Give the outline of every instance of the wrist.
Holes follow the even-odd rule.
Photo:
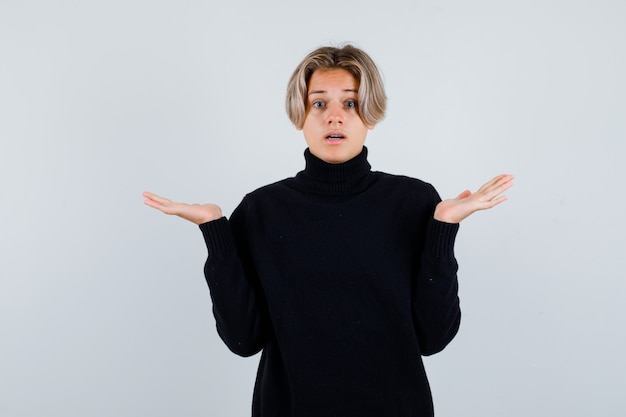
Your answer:
[[[442,209],[442,205],[440,202],[436,207],[433,217],[436,220],[440,222],[447,223],[455,224],[460,223],[461,219],[460,219],[451,212],[451,210]]]
[[[203,205],[197,204],[192,205],[197,206],[203,210],[196,210],[196,215],[189,219],[198,225],[219,219],[223,216],[221,209],[219,206],[212,204],[207,204]]]

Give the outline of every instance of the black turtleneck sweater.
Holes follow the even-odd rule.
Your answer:
[[[306,168],[294,177],[261,188],[247,195],[228,220],[224,218],[200,225],[209,251],[204,273],[210,289],[218,333],[229,348],[238,355],[249,356],[263,350],[254,391],[252,413],[253,417],[425,417],[433,415],[431,395],[421,357],[439,352],[450,342],[458,330],[460,314],[453,247],[458,225],[439,222],[433,219],[434,208],[440,199],[433,186],[416,179],[371,171],[365,147],[360,155],[343,164],[328,164],[305,151]]]

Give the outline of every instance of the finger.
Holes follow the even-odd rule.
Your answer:
[[[506,177],[501,179],[498,183],[494,184],[493,188],[490,190],[490,194],[492,198],[504,192],[513,186],[513,182],[512,181],[513,177],[512,176],[508,176]]]
[[[502,195],[495,198],[493,199],[488,202],[486,207],[484,207],[484,209],[488,209],[494,207],[499,204],[507,200],[507,196]]]
[[[157,202],[164,205],[173,203],[172,202],[172,201],[168,199],[149,192],[145,192],[144,191],[143,196],[150,200]]]
[[[156,209],[166,214],[176,214],[179,204],[175,203],[168,199],[149,192],[143,192],[143,196],[147,198],[144,200],[144,204],[148,206]]]
[[[513,180],[514,176],[511,174],[500,174],[481,186],[477,192],[483,192],[491,188],[496,187],[502,184]]]
[[[513,175],[503,175],[495,178],[489,182],[484,185],[476,192],[483,195],[489,200],[505,191],[510,188],[513,184]]]
[[[500,204],[499,203],[504,201],[508,198],[501,193],[507,190],[502,190],[498,192],[493,192],[485,194],[480,201],[488,206],[488,208],[493,207],[491,206],[496,205],[492,203]]]
[[[146,205],[162,211],[163,210],[163,206],[159,203],[151,199],[147,198],[144,200],[144,204]]]
[[[512,174],[505,174],[507,175],[503,175],[496,177],[497,179],[494,183],[493,185],[497,187],[510,183],[513,181],[514,177]]]

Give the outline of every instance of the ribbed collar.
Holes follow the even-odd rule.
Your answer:
[[[367,148],[364,146],[362,152],[352,159],[343,163],[335,164],[328,163],[318,158],[311,153],[309,149],[305,150],[304,155],[306,164],[305,169],[297,174],[296,178],[296,182],[299,188],[304,188],[309,191],[319,194],[340,195],[355,194],[360,192],[369,186],[372,178],[371,174],[371,166],[367,160]]]

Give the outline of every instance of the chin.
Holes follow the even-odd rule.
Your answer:
[[[321,158],[323,160],[328,163],[334,164],[338,164],[346,162],[354,157],[354,156],[343,153],[327,153],[326,152],[325,157]]]
[[[325,162],[332,164],[339,164],[350,160],[359,155],[362,149],[356,149],[348,148],[341,146],[346,144],[340,144],[338,145],[325,146],[317,147],[308,147],[312,154]]]

